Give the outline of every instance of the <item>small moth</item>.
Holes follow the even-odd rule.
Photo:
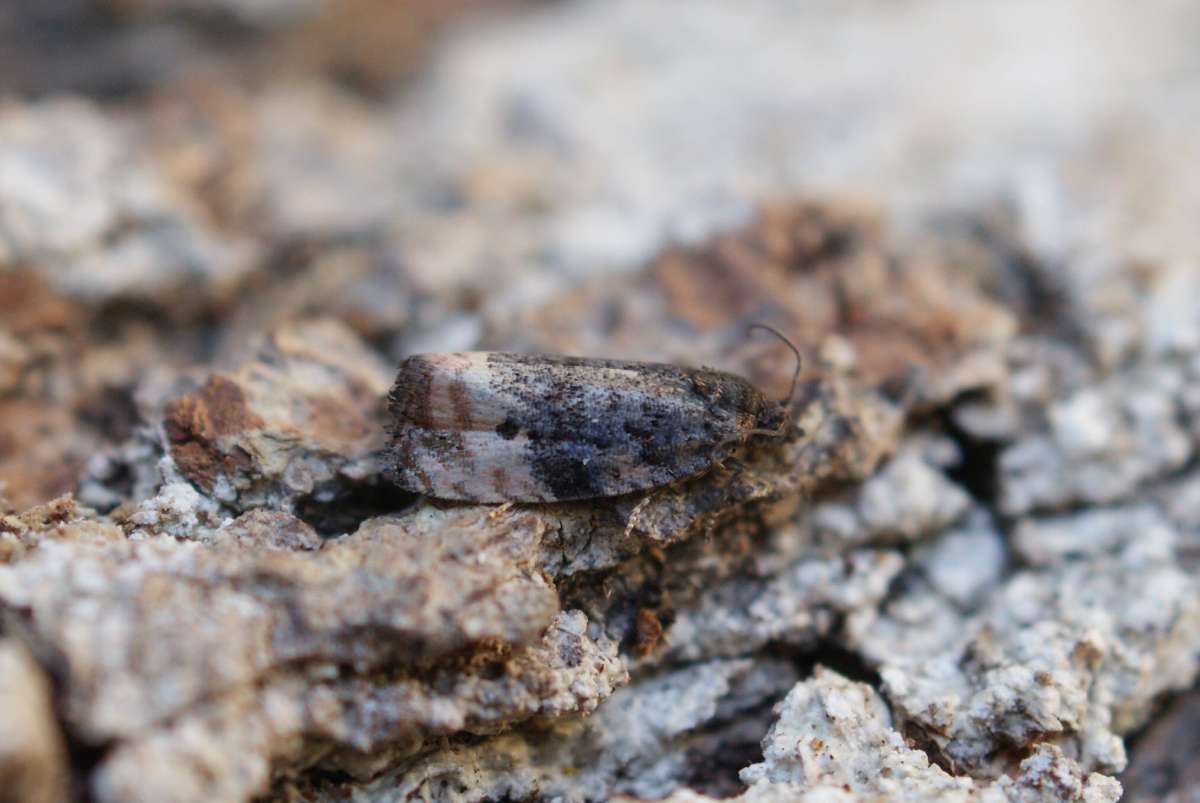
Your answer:
[[[798,360],[787,399],[769,401],[748,381],[731,373],[666,364],[492,352],[428,353],[411,356],[403,362],[388,399],[392,421],[392,480],[405,489],[438,498],[479,502],[553,502],[610,496],[648,489],[705,471],[753,436],[781,437],[791,424],[791,406],[801,365],[798,349],[772,328],[755,323],[785,341]]]

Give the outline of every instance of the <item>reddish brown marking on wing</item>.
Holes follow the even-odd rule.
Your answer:
[[[446,388],[452,411],[454,425],[457,430],[462,431],[472,429],[471,408],[467,390],[457,377],[451,376],[446,379]]]
[[[434,379],[434,367],[426,361],[418,359],[413,361],[414,376],[410,379],[412,388],[406,412],[410,420],[421,426],[429,426],[432,422],[431,398]]]
[[[493,488],[496,494],[503,497],[507,494],[507,490],[509,483],[507,473],[504,469],[499,467],[493,470]]]
[[[433,425],[431,399],[435,370],[434,366],[421,356],[415,356],[405,361],[389,396],[389,410],[398,425],[410,423],[420,427],[428,427]]]

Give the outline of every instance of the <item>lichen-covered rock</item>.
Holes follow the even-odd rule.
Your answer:
[[[688,771],[688,751],[704,742],[705,729],[729,739],[735,734],[734,727],[742,719],[751,718],[794,680],[794,671],[784,662],[757,662],[742,660],[702,663],[636,682],[617,692],[587,720],[564,720],[500,736],[475,744],[455,745],[390,772],[367,784],[360,794],[372,803],[398,803],[418,800],[473,801],[535,797],[576,801],[606,799],[623,792],[647,799],[658,798],[675,786],[679,773]],[[307,790],[292,789],[304,799],[333,802],[343,794],[336,783]]]
[[[525,719],[588,713],[627,678],[612,644],[587,637],[585,616],[570,612],[555,616],[541,640],[522,650],[485,652],[460,664],[413,676],[340,676],[335,667],[277,675],[196,706],[110,751],[96,772],[91,793],[103,803],[178,800],[248,799],[265,791],[274,767],[320,764],[335,770],[369,777],[387,763],[415,753],[426,739],[458,733],[488,734]]]
[[[891,801],[982,801],[986,803],[1111,803],[1121,798],[1121,784],[1097,773],[1086,775],[1056,747],[1042,744],[1011,773],[989,783],[953,775],[930,761],[924,752],[912,748],[901,734],[893,728],[884,702],[868,685],[852,682],[829,670],[818,668],[812,679],[797,684],[777,708],[778,719],[763,741],[763,761],[745,768],[741,774],[749,788],[734,799],[748,803],[768,803],[774,801],[802,801],[806,803],[855,803],[885,799]],[[673,803],[702,803],[715,799],[683,790],[665,798]]]
[[[155,496],[140,503],[135,511],[128,515],[126,524],[131,527],[131,537],[138,538],[148,533],[169,536],[180,539],[201,540],[206,532],[218,527],[222,522],[219,505],[209,498],[200,495],[194,487],[186,482],[172,482],[161,487]]]
[[[909,728],[917,730],[930,748],[958,766],[995,773],[1004,763],[1004,752],[1013,745],[1032,746],[1045,740],[1056,744],[1088,770],[1114,773],[1123,768],[1127,759],[1119,737],[1143,723],[1155,696],[1190,685],[1197,672],[1191,656],[1200,643],[1200,590],[1176,564],[1171,526],[1143,508],[1024,523],[1017,538],[1035,564],[1004,581],[975,615],[958,614],[922,622],[905,614],[937,591],[918,585],[896,600],[863,639],[869,652],[880,657],[885,693]]]
[[[328,504],[349,487],[378,482],[379,468],[374,454],[383,444],[382,398],[391,380],[385,367],[345,327],[329,320],[288,327],[272,334],[256,354],[232,372],[211,374],[198,389],[169,400],[163,411],[163,432],[176,470],[199,489],[230,508],[240,511],[264,505],[292,511],[298,503]]]
[[[914,541],[944,529],[965,515],[970,505],[969,497],[962,488],[948,479],[939,469],[910,450],[892,460],[857,489],[853,499],[843,503],[831,502],[820,505],[813,513],[814,527],[822,538],[842,544],[857,544]]]
[[[321,547],[323,539],[311,526],[289,514],[278,511],[258,509],[246,513],[222,527],[212,535],[214,540],[227,541],[234,540],[250,551],[259,549],[289,551],[298,550],[311,551]]]
[[[166,538],[145,521],[129,541],[119,535],[97,538],[84,532],[95,527],[69,505],[4,524],[23,545],[31,529],[59,526],[25,547],[0,575],[0,596],[10,609],[22,611],[35,649],[55,649],[71,683],[60,704],[76,739],[115,745],[99,770],[96,793],[102,800],[157,800],[170,789],[178,800],[246,797],[262,790],[274,765],[305,765],[319,759],[347,766],[371,764],[370,756],[386,749],[413,752],[429,737],[460,732],[488,733],[522,719],[588,711],[626,679],[613,642],[588,635],[583,613],[559,613],[557,593],[535,567],[541,530],[533,516],[494,521],[485,511],[463,507],[454,518],[373,519],[342,540],[320,542],[310,528],[282,513],[251,513],[209,532],[203,543]]]
[[[797,685],[778,708],[779,718],[764,739],[763,762],[746,767],[740,775],[749,788],[745,796],[752,800],[762,794],[762,789],[777,786],[788,788],[798,798],[827,786],[863,796],[874,795],[891,798],[934,799],[966,798],[972,784],[968,778],[955,778],[931,763],[922,752],[909,748],[900,734],[892,728],[884,701],[868,685],[851,682],[828,670],[818,669],[813,678]]]
[[[840,556],[812,556],[775,570],[757,582],[739,574],[704,590],[688,607],[677,611],[670,627],[664,633],[666,657],[671,660],[693,660],[712,655],[735,656],[776,642],[806,647],[831,634],[847,614],[874,610],[903,566],[903,559],[895,553],[859,549]]]
[[[124,534],[120,528],[110,523],[97,520],[93,511],[80,506],[68,495],[18,513],[6,513],[0,516],[0,559],[5,563],[15,562],[24,558],[44,543],[54,541],[77,541],[90,544],[103,545],[123,540]]]
[[[870,686],[852,682],[828,670],[818,669],[813,678],[797,685],[778,708],[779,718],[763,742],[764,762],[746,767],[741,776],[750,787],[738,800],[863,801],[883,798],[892,801],[986,801],[990,803],[1072,801],[1095,803],[1120,799],[1120,784],[1099,774],[1086,775],[1054,746],[1044,745],[1022,763],[1018,771],[991,784],[952,774],[931,762],[924,752],[911,748],[902,735],[893,728],[885,703]]]
[[[1012,516],[1079,503],[1110,504],[1128,498],[1141,486],[1183,467],[1194,454],[1196,435],[1189,431],[1187,400],[1200,386],[1200,375],[1186,366],[1152,363],[1081,388],[1052,403],[1045,412],[1047,431],[1031,431],[1006,448],[999,459],[1001,510]]]
[[[1016,333],[1014,314],[989,298],[980,282],[948,261],[897,253],[875,212],[831,203],[794,203],[766,205],[749,224],[686,249],[669,249],[652,262],[631,288],[629,281],[601,283],[545,306],[533,320],[520,319],[521,329],[505,334],[520,344],[544,350],[550,345],[586,355],[598,347],[586,333],[603,330],[605,350],[643,359],[685,358],[699,350],[720,367],[748,372],[757,385],[784,392],[792,364],[776,351],[765,355],[762,344],[746,342],[745,325],[766,320],[791,337],[807,356],[808,374],[828,376],[831,369],[857,389],[879,390],[909,405],[924,401],[944,401],[967,390],[990,387],[1003,378],[1006,370],[1003,347]],[[641,333],[665,319],[675,324],[649,343]],[[893,270],[888,266],[894,261],[912,261],[909,269]]]
[[[29,265],[62,294],[92,306],[120,301],[153,304],[171,317],[184,316],[229,298],[238,289],[252,265],[248,245],[216,235],[186,198],[176,195],[157,167],[149,160],[133,126],[81,100],[57,100],[34,106],[8,103],[0,112],[0,266]]]
[[[212,546],[157,537],[142,541],[45,538],[24,560],[2,567],[0,595],[6,605],[27,612],[30,634],[44,646],[59,651],[73,681],[61,700],[73,725],[92,739],[128,738],[204,700],[213,699],[288,666],[347,664],[371,672],[399,658],[411,669],[487,643],[514,646],[528,644],[544,632],[559,609],[556,591],[536,570],[538,529],[527,521],[491,527],[485,513],[465,508],[449,529],[445,520],[423,530],[420,518],[404,523],[381,518],[366,523],[357,533],[313,551],[261,550],[244,538],[244,521],[214,534]]]

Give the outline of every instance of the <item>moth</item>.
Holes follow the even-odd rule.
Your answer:
[[[775,329],[756,323],[785,342],[797,358],[788,397],[770,401],[746,379],[726,372],[668,364],[494,352],[427,353],[410,356],[402,364],[387,401],[391,418],[390,475],[402,488],[437,498],[487,503],[568,501],[618,495],[653,488],[708,470],[741,444],[756,436],[783,437],[791,423],[791,407],[801,366],[800,352]]]

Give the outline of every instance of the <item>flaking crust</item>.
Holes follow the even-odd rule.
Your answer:
[[[407,489],[439,498],[484,502],[551,502],[616,495],[658,486],[705,470],[747,437],[753,429],[771,429],[779,422],[779,405],[768,401],[747,381],[730,373],[665,364],[490,352],[419,354],[404,361],[388,400],[393,422],[392,464],[394,482]]]

